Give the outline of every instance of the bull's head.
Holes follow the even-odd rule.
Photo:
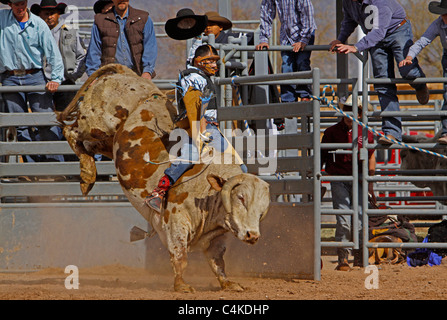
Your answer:
[[[266,216],[270,203],[270,199],[269,184],[255,176],[250,174],[241,174],[231,178],[226,181],[219,177],[210,174],[207,178],[212,187],[221,193],[222,203],[226,212],[225,219],[225,227],[233,233],[236,237],[245,242],[252,244],[256,243],[260,236],[260,221]]]

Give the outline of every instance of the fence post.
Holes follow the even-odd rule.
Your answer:
[[[353,236],[353,241],[354,245],[353,249],[358,250],[359,248],[359,185],[359,178],[358,155],[359,151],[358,146],[358,136],[359,138],[358,125],[353,121],[352,130],[352,174],[353,178],[352,183],[352,208],[353,212],[351,220],[351,225]],[[352,111],[354,119],[358,119],[358,81],[354,81],[352,89]]]
[[[369,215],[368,211],[369,207],[368,194],[369,175],[368,168],[368,161],[366,158],[362,165],[362,191],[363,195],[362,200],[363,209],[362,222],[362,235],[363,239],[362,244],[362,257],[363,267],[367,267],[369,258],[369,250],[367,246],[369,241],[369,234],[368,230],[369,226]],[[362,54],[364,54],[365,59],[363,59],[362,64],[363,69],[362,72],[361,84],[362,90],[362,103],[363,107],[362,120],[368,126],[368,106],[369,100],[367,79],[369,74],[369,65],[368,52],[366,51]],[[362,148],[368,154],[368,130],[364,127],[362,131],[363,138]]]
[[[320,102],[314,98],[313,103],[313,142],[314,152],[313,163],[314,169],[313,171],[314,187],[313,197],[314,211],[314,279],[318,281],[321,280],[321,206],[321,162],[320,137]],[[320,72],[319,68],[313,68],[312,79],[313,96],[320,97]]]
[[[268,75],[268,51],[258,51],[258,50],[254,52],[254,68],[256,76],[263,75]],[[255,104],[269,104],[269,90],[268,85],[254,85],[253,89],[255,93],[254,95],[256,98]],[[267,129],[267,120],[256,120],[256,129]],[[256,32],[254,36],[255,37],[254,42],[255,44],[259,44],[259,32]]]
[[[339,79],[346,79],[349,77],[348,62],[348,55],[344,54],[340,54],[336,53],[336,69],[337,73],[336,77]],[[341,23],[343,19],[342,4],[342,0],[336,0],[336,35],[338,35],[341,28]],[[337,96],[346,96],[349,92],[348,88],[348,84],[339,84],[337,87]]]
[[[232,7],[231,0],[219,0],[218,5],[218,10],[220,15],[227,18],[227,19],[232,20],[232,13],[231,9]]]

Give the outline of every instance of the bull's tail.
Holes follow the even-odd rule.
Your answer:
[[[118,73],[122,74],[127,72],[127,68],[122,65],[118,64],[108,64],[99,69],[92,74],[86,81],[79,90],[76,95],[67,107],[61,112],[55,110],[57,122],[59,126],[64,127],[66,122],[73,121],[77,119],[77,115],[79,110],[79,103],[83,98],[86,93],[92,84],[99,78],[107,74],[111,74]]]

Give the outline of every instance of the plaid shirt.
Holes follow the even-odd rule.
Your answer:
[[[281,45],[291,45],[298,42],[308,43],[311,36],[317,28],[314,18],[314,9],[310,0],[262,0],[261,6],[260,23],[260,42],[268,42],[268,38],[271,36],[272,22],[276,15],[276,11],[278,11],[278,16],[281,24],[280,37]]]

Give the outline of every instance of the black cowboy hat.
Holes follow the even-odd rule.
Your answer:
[[[430,2],[428,8],[431,13],[438,14],[440,15],[447,14],[447,0],[442,0],[440,1],[434,1]]]
[[[59,14],[64,14],[67,7],[68,6],[64,3],[57,3],[56,0],[42,0],[40,4],[41,5],[35,4],[31,6],[30,10],[33,14],[38,15],[42,9],[56,9],[61,13]]]
[[[113,3],[113,1],[111,0],[98,0],[94,5],[93,9],[94,9],[95,14],[101,13],[103,8],[108,4]]]
[[[0,0],[0,2],[6,5],[10,3],[17,3],[25,0]]]
[[[196,15],[191,9],[187,8],[183,8],[177,12],[176,18],[170,19],[166,22],[165,26],[165,30],[168,36],[176,40],[184,40],[188,39],[193,38],[203,33],[207,25],[207,17],[204,15]],[[194,20],[192,24],[188,24],[184,20],[190,18]]]

